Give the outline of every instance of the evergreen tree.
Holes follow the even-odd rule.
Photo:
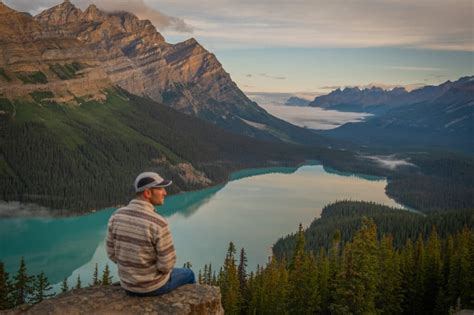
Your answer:
[[[247,280],[247,270],[246,272],[247,264],[247,259],[246,254],[244,248],[242,248],[240,253],[238,269],[239,288],[240,294],[241,300],[242,298],[241,305],[241,313],[245,314],[247,310],[247,303],[249,295],[248,293]]]
[[[434,307],[436,304],[436,300],[439,296],[440,284],[442,276],[441,246],[437,231],[433,225],[426,247],[425,255],[424,274],[425,278],[424,279],[424,296],[423,303],[425,312],[429,313],[433,313]]]
[[[377,312],[375,302],[377,291],[378,278],[377,265],[378,261],[377,256],[377,232],[375,224],[371,219],[363,218],[361,227],[355,235],[352,243],[347,245],[343,270],[339,277],[336,301],[331,305],[335,313],[348,312],[359,314],[373,314]]]
[[[95,266],[95,269],[94,269],[92,285],[95,286],[100,285],[101,283],[99,279],[98,272],[98,264],[96,262]]]
[[[236,250],[233,242],[230,242],[223,267],[219,277],[219,285],[221,290],[223,307],[227,315],[228,314],[240,314],[240,302],[239,281],[237,272],[237,268],[236,264],[235,259]]]
[[[101,285],[111,285],[112,283],[112,275],[111,277],[109,268],[108,263],[106,263],[102,276]]]
[[[206,263],[204,267],[203,278],[203,283],[207,285],[209,284],[208,273],[208,267]]]
[[[67,277],[65,277],[62,282],[61,287],[61,292],[64,293],[68,291],[69,289],[67,279]]]
[[[26,265],[23,256],[20,261],[20,265],[17,273],[14,277],[13,290],[14,302],[16,306],[26,303],[27,299],[28,299],[32,292],[32,285],[33,277],[29,276],[28,277]]]
[[[379,275],[378,289],[377,290],[378,294],[376,298],[376,308],[383,311],[384,314],[401,314],[402,308],[401,309],[403,298],[401,284],[400,258],[393,248],[393,240],[392,236],[384,236],[380,242],[379,249],[378,248],[379,261],[378,265],[379,269],[378,273]]]
[[[217,283],[217,279],[215,271],[213,271],[212,282],[211,280],[211,285],[215,286],[219,283]]]
[[[198,276],[198,282],[199,284],[203,284],[203,281],[201,269],[199,269]]]
[[[401,254],[400,262],[401,266],[402,280],[401,284],[403,297],[402,298],[402,309],[406,311],[415,309],[415,305],[413,297],[416,296],[416,276],[417,278],[416,271],[415,260],[414,255],[415,253],[412,240],[408,239],[404,248]]]
[[[42,272],[34,278],[33,291],[33,296],[31,302],[36,304],[37,303],[41,302],[43,299],[51,297],[55,295],[54,293],[46,293],[51,290],[52,290],[52,288],[47,278],[44,273],[45,272]]]
[[[1,260],[0,262],[0,310],[3,310],[8,309],[13,307],[13,302],[11,294],[12,289],[12,285],[9,278],[9,274],[5,271],[4,264]]]
[[[411,298],[413,301],[413,309],[408,311],[416,314],[425,314],[424,310],[423,301],[425,289],[425,274],[426,270],[425,265],[425,248],[423,238],[420,232],[416,242],[413,255],[415,272],[414,290],[414,294]]]
[[[317,263],[318,269],[317,283],[318,283],[319,290],[321,302],[321,314],[329,314],[328,306],[332,303],[332,292],[334,288],[335,284],[335,276],[331,277],[332,272],[331,268],[331,264],[328,257],[323,249],[321,249],[319,254]]]
[[[191,269],[192,267],[191,261],[190,263],[189,261],[183,264],[183,268]]]
[[[288,290],[288,274],[286,270],[286,262],[280,263],[274,258],[272,257],[264,270],[260,274],[260,289],[257,309],[257,313],[268,314],[283,314],[287,312]]]
[[[206,276],[206,284],[211,285],[212,285],[212,265],[210,262],[209,264]]]
[[[305,238],[303,228],[301,223],[300,223],[296,239],[296,243],[295,248],[291,262],[290,266],[290,270],[293,270],[300,267],[302,263],[304,257],[305,249]]]
[[[80,289],[82,285],[81,279],[80,278],[80,274],[78,274],[77,279],[77,280],[76,284],[75,289]]]

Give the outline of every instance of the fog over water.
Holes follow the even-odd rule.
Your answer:
[[[378,164],[379,166],[392,170],[398,167],[405,166],[417,166],[407,160],[399,158],[395,155],[388,155],[386,156],[363,156],[361,157],[372,161]]]
[[[295,106],[286,106],[284,105],[287,99],[295,95],[288,93],[247,93],[247,96],[252,100],[256,102],[271,114],[277,117],[287,121],[295,125],[312,129],[323,130],[333,129],[350,122],[361,122],[373,115],[368,113],[344,112],[333,110],[325,110],[317,107]]]

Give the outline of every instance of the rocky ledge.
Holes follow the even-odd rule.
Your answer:
[[[185,285],[165,295],[157,297],[131,297],[126,295],[119,285],[92,287],[80,289],[75,289],[47,300],[35,305],[24,305],[9,311],[3,314],[56,314],[60,315],[67,314],[171,314],[224,314],[221,302],[221,296],[219,288],[215,287],[195,284],[197,285]]]

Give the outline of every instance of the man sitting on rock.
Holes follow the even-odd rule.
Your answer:
[[[156,212],[154,206],[162,205],[167,194],[165,187],[169,186],[173,182],[163,179],[159,174],[152,172],[146,172],[140,174],[136,179],[134,184],[136,196],[128,205],[115,211],[109,220],[106,246],[108,257],[117,264],[120,283],[129,295],[138,296],[154,296],[167,293],[182,285],[195,282],[195,277],[192,269],[174,268],[176,260],[176,255],[171,234],[169,229],[167,220]]]

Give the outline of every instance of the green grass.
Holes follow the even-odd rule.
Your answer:
[[[15,73],[18,79],[19,79],[25,84],[43,84],[48,82],[46,75],[42,72],[41,71],[37,71],[35,72],[19,72]]]

